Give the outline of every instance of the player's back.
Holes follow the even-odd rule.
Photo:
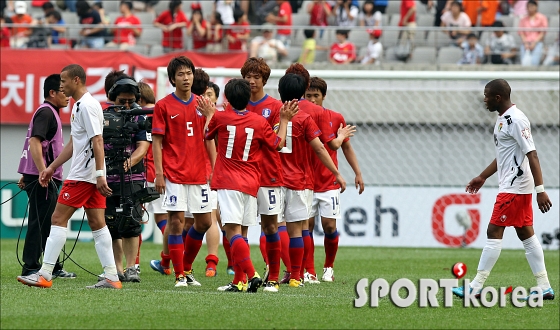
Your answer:
[[[256,197],[260,183],[260,175],[259,164],[262,158],[262,150],[268,148],[276,148],[280,140],[263,117],[249,111],[239,111],[231,109],[215,113],[208,127],[207,138],[212,139],[217,135],[218,141],[218,154],[211,184],[213,190],[223,189],[240,191]]]
[[[204,142],[204,127],[207,119],[196,109],[196,95],[191,93],[191,98],[185,102],[172,93],[164,98],[157,102],[154,111],[154,115],[152,131],[152,135],[163,135],[162,150],[163,157],[162,162],[164,173],[167,179],[174,183],[183,184],[206,184],[206,172],[205,157],[206,150]]]
[[[281,151],[280,157],[282,162],[282,166],[284,179],[284,186],[292,190],[296,190],[313,189],[313,186],[309,187],[309,182],[313,180],[313,174],[312,165],[310,161],[309,154],[310,147],[309,142],[318,137],[322,133],[309,115],[299,111],[292,119],[288,127],[288,133],[286,139],[286,146]]]
[[[283,185],[283,179],[281,167],[280,156],[276,150],[272,150],[268,148],[262,148],[262,160],[260,164],[260,172],[261,176],[260,185],[264,187],[274,187]],[[246,109],[264,118],[273,130],[279,123],[280,115],[280,110],[282,106],[282,102],[266,94],[262,99],[256,102],[249,102]]]

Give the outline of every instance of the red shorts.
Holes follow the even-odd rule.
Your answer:
[[[499,193],[496,199],[490,223],[499,226],[508,227],[506,226],[520,227],[533,225],[532,194],[521,194]]]
[[[57,202],[69,206],[76,208],[80,208],[83,207],[87,209],[106,209],[106,198],[99,193],[95,184],[81,181],[65,180],[63,184]]]

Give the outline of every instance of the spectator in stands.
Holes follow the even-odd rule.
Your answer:
[[[207,50],[211,52],[219,52],[222,50],[223,28],[223,24],[220,13],[216,12],[213,12],[210,17],[210,20],[207,29]]]
[[[11,48],[24,48],[29,40],[29,37],[32,33],[32,29],[28,26],[19,27],[17,26],[13,26],[11,34]],[[14,9],[15,15],[11,16],[12,24],[23,24],[27,25],[34,24],[37,22],[27,13],[27,3],[24,1],[14,1]]]
[[[104,37],[105,35],[105,27],[104,27],[99,13],[91,7],[87,1],[83,0],[78,0],[76,4],[76,9],[80,24],[85,25],[91,25],[81,29],[79,34],[83,37],[81,44],[83,47],[99,49],[104,47],[105,43]],[[97,26],[90,26],[95,25]]]
[[[276,32],[276,36],[280,41],[288,47],[290,43],[291,30],[292,22],[292,8],[289,2],[285,0],[275,0],[279,6],[278,15],[270,14],[268,15],[266,20],[270,23],[275,24],[278,28]]]
[[[445,12],[449,10],[450,0],[427,0],[426,3],[427,11],[430,11],[435,4],[435,13],[434,26],[439,27],[441,26],[441,17]]]
[[[315,54],[316,50],[321,50],[325,51],[330,49],[329,48],[317,44],[315,39],[316,35],[316,30],[308,29],[303,31],[306,38],[302,46],[302,52],[300,55],[298,62],[302,64],[310,64],[314,63],[315,59]]]
[[[246,18],[246,14],[241,9],[237,8],[234,11],[234,16],[235,22],[229,27],[227,32],[228,48],[230,50],[241,50],[246,51],[247,47],[246,43],[250,35],[250,30],[247,28],[249,25]]]
[[[331,8],[325,0],[313,0],[313,2],[308,4],[307,9],[308,14],[309,13],[310,17],[310,21],[309,26],[317,26],[321,27],[328,26],[328,18],[331,14]],[[322,32],[321,35],[322,38]]]
[[[107,45],[116,46],[123,51],[136,44],[136,38],[140,37],[142,31],[141,26],[142,24],[139,18],[132,13],[133,5],[131,1],[121,1],[120,6],[120,11],[121,15],[115,19],[114,25],[119,26],[111,31],[114,36],[114,40]]]
[[[192,37],[193,41],[193,49],[198,50],[205,49],[207,45],[207,24],[205,19],[204,21],[201,5],[196,2],[191,4],[192,15],[190,21],[187,26],[187,35]]]
[[[372,27],[381,26],[382,13],[378,11],[374,13],[374,5],[373,1],[369,0],[362,5],[362,10],[359,14],[359,25],[362,26]]]
[[[491,27],[496,20],[496,16],[500,6],[500,0],[485,0],[481,2],[481,14],[480,25],[483,27]],[[472,24],[473,26],[476,24]]]
[[[214,11],[220,13],[222,21],[224,25],[230,25],[235,23],[236,21],[234,15],[234,11],[235,5],[234,0],[216,0],[214,4]]]
[[[362,64],[374,64],[379,65],[381,60],[383,51],[383,47],[379,39],[383,31],[377,29],[375,30],[371,29],[367,31],[370,35],[370,41],[368,42],[366,54],[362,57],[357,60]]]
[[[350,30],[336,30],[336,36],[337,42],[332,45],[330,49],[330,55],[329,59],[332,64],[345,64],[352,63],[356,58],[356,49],[355,45],[347,40],[349,35]]]
[[[171,51],[183,49],[183,36],[182,29],[187,26],[188,20],[181,8],[182,0],[172,0],[169,4],[169,9],[164,11],[158,16],[154,22],[154,26],[160,28],[163,32],[162,46],[165,53],[171,52]]]
[[[53,4],[49,1],[45,2],[44,2],[41,7],[43,11],[45,17],[46,17],[48,13],[54,11],[55,9]]]
[[[510,34],[502,30],[494,31],[488,40],[486,40],[485,54],[487,57],[487,62],[494,64],[512,64],[514,59],[517,55],[517,47],[513,36]],[[492,27],[497,28],[503,28],[504,26],[501,21],[495,21]]]
[[[51,44],[66,44],[66,40],[64,37],[66,30],[65,23],[61,16],[60,12],[54,10],[47,13],[46,16],[46,21],[49,26],[51,30]]]
[[[522,18],[526,16],[527,14],[527,4],[528,0],[512,0],[512,7],[513,15],[518,18]]]
[[[4,25],[11,23],[11,19],[4,16],[0,16],[0,48],[9,48],[10,46],[10,40],[11,34],[10,29],[6,26]]]
[[[476,34],[472,33],[467,35],[467,40],[462,43],[461,47],[463,50],[463,55],[462,59],[457,64],[481,64],[484,56],[484,50],[482,46],[478,42],[478,38]]]
[[[547,51],[547,55],[544,61],[543,60],[543,65],[559,65],[560,63],[560,32],[558,36],[558,37],[554,43],[549,46]]]
[[[481,13],[482,9],[482,7],[481,0],[477,0],[475,1],[463,1],[461,2],[463,11],[469,18],[471,22],[471,26],[477,26],[479,13]],[[483,1],[486,2],[485,0]]]
[[[255,22],[252,22],[257,25],[261,25],[267,22],[267,18],[269,14],[273,13],[278,12],[279,8],[276,0],[255,0],[251,2],[255,16]]]
[[[527,14],[519,23],[519,28],[542,28],[542,30],[536,31],[519,31],[522,40],[521,51],[521,64],[525,66],[531,65],[536,66],[540,64],[541,59],[543,52],[543,41],[547,27],[548,29],[548,21],[545,15],[538,12],[538,7],[537,2],[533,0],[529,0],[527,3]]]
[[[278,59],[279,54],[284,57],[288,55],[288,53],[284,45],[281,40],[275,39],[273,37],[273,25],[269,23],[262,24],[262,36],[258,36],[254,38],[251,42],[250,57],[260,57],[264,59],[267,63],[275,63]]]
[[[416,7],[415,0],[401,0],[400,16],[399,27],[407,27],[408,29],[404,31],[400,35],[399,39],[404,39],[413,40],[414,38],[415,30],[417,25],[416,22]]]
[[[92,8],[95,10],[99,13],[101,20],[104,25],[110,25],[111,23],[110,19],[109,18],[107,14],[106,16],[101,0],[98,0],[94,2],[93,1]]]
[[[77,0],[64,0],[64,4],[66,8],[60,8],[63,9],[69,9],[67,10],[74,13],[77,12]]]
[[[453,44],[460,47],[464,40],[465,42],[466,36],[470,33],[470,29],[472,25],[470,19],[467,14],[462,11],[462,5],[457,1],[453,1],[450,6],[450,10],[445,12],[441,17],[441,26],[443,27],[462,28],[458,30],[445,30],[444,32],[448,33],[450,37],[454,41]]]
[[[136,0],[138,1],[133,1],[133,6],[135,10],[148,12],[153,13],[155,13],[154,7],[159,3],[159,0]]]
[[[358,20],[359,11],[359,7],[352,2],[352,0],[337,0],[336,4],[333,8],[331,15],[336,16],[336,21],[338,26],[344,27],[348,27],[357,26]]]
[[[386,13],[386,9],[388,5],[388,0],[373,0],[374,4],[373,12],[381,12],[379,13],[384,14]]]

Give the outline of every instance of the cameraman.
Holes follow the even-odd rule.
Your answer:
[[[145,181],[143,159],[150,145],[145,129],[134,129],[131,135],[131,144],[125,147],[123,154],[114,154],[115,147],[110,140],[105,142],[106,161],[108,165],[107,182],[115,194],[107,198],[107,204],[105,214],[106,219],[113,241],[114,258],[121,281],[126,282],[141,282],[135,266],[135,262],[139,246],[139,237],[141,230],[142,206],[136,203],[130,212],[130,206],[124,206],[122,213],[116,211],[123,203],[121,196],[128,197],[145,186]],[[116,105],[105,110],[105,116],[114,115],[125,109],[138,108],[139,91],[138,86],[134,79],[125,75],[117,79],[108,94],[109,100]],[[120,175],[118,171],[109,171],[109,165],[123,157],[127,157],[124,161],[122,170],[124,170],[124,187],[121,192]],[[136,116],[132,118],[132,122],[141,125],[145,120],[145,116]],[[123,252],[126,260],[126,269],[123,270],[123,263],[122,258]]]

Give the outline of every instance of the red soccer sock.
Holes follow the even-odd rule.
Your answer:
[[[215,270],[217,269],[217,265],[219,261],[218,257],[216,255],[210,254],[205,258],[205,260],[207,264],[206,269],[207,269],[211,268]]]
[[[300,277],[303,278],[304,276],[305,269],[308,262],[308,259],[311,246],[311,239],[309,235],[309,231],[307,230],[303,230],[302,232],[302,236],[304,247],[304,252],[302,261],[302,265],[300,269]]]
[[[248,278],[252,278],[255,274],[255,270],[250,257],[250,252],[249,247],[243,239],[241,235],[236,235],[232,237],[230,242],[232,253],[232,255],[236,265],[238,266],[243,273],[247,274]],[[237,270],[236,272],[236,278],[237,276]]]
[[[139,244],[136,258],[135,263],[135,264],[139,265],[140,263],[140,249],[142,242],[142,235],[139,235]]]
[[[226,254],[227,260],[228,260],[227,267],[233,267],[233,264],[231,254],[231,249],[229,241],[226,236],[226,235],[225,231],[222,231],[223,236],[222,237],[222,241],[224,250]]]
[[[299,281],[301,278],[301,272],[304,250],[304,243],[302,237],[291,237],[290,242],[289,250],[291,265],[291,270],[290,279],[295,279]]]
[[[338,231],[335,230],[335,232],[331,234],[325,234],[324,240],[325,260],[324,266],[325,268],[329,267],[333,267],[337,252],[338,249],[339,237]]]
[[[170,266],[170,264],[171,258],[169,254],[164,254],[163,251],[160,253],[161,259],[161,266],[164,268],[169,268]]]
[[[286,226],[280,226],[278,229],[278,233],[280,237],[281,245],[281,259],[285,266],[287,271],[291,272],[290,251],[290,238],[287,231]]]
[[[176,277],[183,274],[183,261],[184,247],[181,235],[169,235],[168,243],[169,249],[169,253],[171,260],[173,263],[174,272]]]
[[[165,219],[156,224],[160,230],[163,236],[167,223],[167,220]]]
[[[280,270],[280,264],[281,246],[280,237],[278,233],[273,234],[265,236],[266,240],[266,252],[269,263],[268,262],[269,268],[269,274],[268,281],[278,281],[279,274]]]
[[[192,270],[192,265],[202,245],[204,234],[199,232],[194,229],[194,225],[189,230],[186,236],[185,245],[185,250],[183,260],[184,271],[188,272]]]
[[[314,250],[315,252],[314,238],[312,232],[309,232],[310,242],[309,252],[308,256],[306,260],[305,268],[307,272],[313,275],[316,275],[316,273],[314,261]]]
[[[269,264],[267,256],[267,240],[265,235],[264,232],[261,231],[261,235],[259,241],[259,245],[262,256],[265,263],[267,265]]]

